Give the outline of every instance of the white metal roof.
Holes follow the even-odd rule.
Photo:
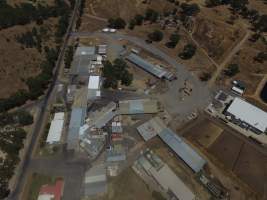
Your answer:
[[[265,132],[267,128],[267,114],[266,112],[251,104],[239,98],[235,98],[227,110],[230,114],[234,115],[236,119],[239,119],[245,122],[263,132]]]
[[[244,93],[244,90],[241,89],[235,86],[234,85],[231,89],[235,92],[241,95]]]
[[[64,120],[64,112],[58,112],[60,113],[55,113],[54,118],[54,120]]]
[[[100,84],[100,76],[90,76],[89,78],[88,89],[99,89],[99,84],[100,86],[99,82]]]
[[[50,200],[54,199],[54,195],[52,194],[42,194],[40,195],[39,195],[37,200]]]
[[[63,128],[64,120],[64,113],[56,113],[53,120],[52,120],[49,131],[46,141],[47,143],[51,144],[55,142],[59,142],[60,140]]]

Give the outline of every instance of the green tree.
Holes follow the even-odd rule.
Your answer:
[[[110,18],[108,21],[108,27],[111,28],[120,29],[124,29],[126,25],[126,23],[123,19],[119,17],[120,18]]]
[[[152,22],[156,22],[159,16],[159,13],[156,11],[152,9],[147,9],[145,13],[145,20],[147,20]]]
[[[180,40],[180,35],[175,33],[171,34],[171,35],[169,39],[170,41],[166,43],[166,46],[169,48],[175,48],[178,43]]]
[[[237,74],[238,72],[239,74],[239,66],[236,64],[230,64],[227,69],[224,70],[224,74],[227,76],[231,77]]]
[[[233,9],[236,10],[240,10],[244,8],[248,3],[248,0],[231,0],[231,3],[230,3]]]
[[[156,30],[153,32],[148,34],[148,37],[150,40],[158,42],[162,40],[164,35],[163,34],[161,31],[157,30]]]
[[[131,85],[131,84],[133,80],[133,75],[127,71],[124,71],[122,74],[121,80],[121,84],[124,85],[128,86]]]
[[[135,19],[131,19],[128,26],[129,29],[132,30],[135,28],[136,23]]]
[[[267,61],[267,52],[259,52],[255,58],[254,56],[254,60],[255,60],[260,63],[262,63],[266,61]]]
[[[72,59],[73,61],[74,50],[73,46],[68,46],[65,54],[64,60],[65,64],[65,68],[69,69],[71,67]]]
[[[20,111],[19,111],[15,113],[15,117],[19,124],[23,126],[29,125],[33,123],[33,117],[29,112],[22,110]]]
[[[189,16],[193,16],[197,15],[200,11],[200,9],[198,5],[199,4],[194,3],[192,4],[182,3],[181,6],[182,10],[182,14]]]
[[[179,57],[185,60],[190,59],[195,55],[196,51],[196,46],[192,44],[188,44],[184,46],[183,52],[179,54]]]
[[[144,18],[142,15],[138,14],[136,15],[135,15],[134,19],[136,23],[136,25],[142,25]]]
[[[118,80],[123,85],[129,86],[132,82],[133,78],[132,74],[129,73],[127,67],[128,69],[128,67],[125,61],[121,59],[118,59],[114,60],[113,65],[112,63],[108,61],[104,62],[104,67],[102,70],[104,78],[105,78],[104,81],[103,87],[106,88],[111,88],[116,89],[118,86]]]
[[[261,32],[267,32],[267,15],[265,14],[266,15],[262,15],[258,21],[259,22],[256,22],[254,26],[256,30],[260,31]]]

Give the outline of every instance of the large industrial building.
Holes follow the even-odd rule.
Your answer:
[[[243,128],[250,130],[257,134],[266,133],[267,129],[267,114],[266,112],[251,104],[240,98],[235,98],[226,110],[225,115],[234,123],[238,125]]]
[[[106,168],[104,164],[99,164],[94,166],[87,171],[85,175],[84,184],[85,188],[84,193],[84,197],[88,197],[103,193],[105,193],[107,190],[107,181],[106,172]]]
[[[174,77],[173,73],[170,72],[162,67],[158,65],[155,65],[147,61],[141,57],[133,53],[132,53],[126,57],[127,60],[141,68],[149,73],[150,73],[158,78],[162,79],[165,78],[169,80],[170,80]]]
[[[154,180],[158,183],[165,192],[171,195],[170,199],[174,199],[175,198],[171,198],[174,196],[177,197],[175,199],[184,200],[195,200],[196,198],[194,194],[191,191],[174,172],[156,155],[150,151],[146,151],[137,161],[134,166],[133,169],[139,173],[136,174],[142,174],[140,170],[140,166],[149,176],[152,176]]]
[[[67,147],[68,150],[72,150],[77,151],[79,148],[79,134],[80,128],[84,123],[84,122],[86,115],[86,108],[73,108],[71,113],[71,117],[69,126],[67,142],[68,142]]]
[[[158,135],[162,140],[164,142],[196,173],[200,171],[204,166],[206,162],[195,150],[186,143],[184,142],[182,138],[181,138],[170,129],[166,127],[162,120],[157,117],[154,118],[139,126],[137,129],[140,134],[144,139],[146,141]]]
[[[73,75],[88,75],[89,73],[90,63],[95,57],[96,52],[96,48],[93,46],[91,47],[78,47],[76,50],[71,67],[70,74]]]

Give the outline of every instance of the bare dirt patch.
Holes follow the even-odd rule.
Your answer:
[[[191,139],[194,140],[196,140],[198,144],[206,148],[210,147],[216,140],[221,134],[223,131],[224,130],[207,120],[203,120],[201,123],[191,129],[190,130],[187,134],[186,136]]]
[[[102,20],[95,19],[87,15],[83,15],[82,19],[82,23],[79,29],[79,31],[84,32],[93,32],[99,30],[100,30],[105,27],[107,26],[107,22],[106,22]]]
[[[90,0],[86,2],[86,13],[106,18],[117,17],[121,17],[126,20],[128,21],[138,13],[143,14],[148,7],[156,10],[161,12],[168,9],[172,8],[173,6],[171,3],[165,0],[151,0],[149,4],[145,4],[144,5],[143,0]]]
[[[258,193],[263,196],[266,192],[266,183],[267,173],[266,175],[267,167],[267,157],[262,154],[250,145],[244,145],[244,146],[241,151],[240,154],[238,161],[236,164],[234,170],[233,168],[234,173],[236,173],[239,178],[245,182]],[[266,197],[264,198],[262,199],[266,199]]]
[[[237,138],[232,136],[231,134],[224,131],[223,133],[217,140],[208,150],[209,154],[210,153],[220,160],[228,169],[232,170],[236,161],[238,158],[240,151],[241,148],[243,144],[244,143]]]
[[[266,199],[264,195],[266,192],[266,188],[264,184],[267,177],[266,171],[267,165],[267,156],[265,155],[254,146],[254,144],[250,144],[243,141],[236,136],[232,133],[227,131],[223,131],[214,143],[208,148],[203,147],[198,141],[197,133],[195,133],[195,130],[202,130],[201,122],[190,129],[184,136],[190,141],[199,146],[199,147],[207,157],[211,159],[212,163],[229,175],[233,178],[233,182],[239,182],[238,186],[236,186],[238,190],[244,189],[249,187],[258,197],[257,199]],[[207,120],[202,121],[203,124],[212,123]],[[248,195],[245,199],[249,199]],[[226,188],[228,185],[225,185]],[[238,177],[238,179],[235,178]]]
[[[209,19],[208,19],[206,15],[204,16],[206,17],[197,17],[195,24],[195,27],[193,35],[194,38],[201,46],[203,48],[208,52],[209,56],[213,58],[216,61],[220,63],[222,60],[227,54],[237,43],[245,34],[244,30],[242,30],[242,27],[236,25],[234,26],[229,25],[222,21],[217,21]]]
[[[225,74],[221,74],[220,78],[217,82],[217,84],[221,84],[227,86],[225,87],[230,87],[231,85],[231,81],[234,80],[240,80],[244,82],[247,88],[245,92],[245,95],[253,95],[256,90],[258,85],[266,72],[267,74],[266,62],[260,63],[254,60],[254,57],[260,52],[266,52],[267,50],[267,46],[263,40],[259,39],[258,41],[254,43],[249,41],[246,42],[241,50],[235,55],[233,57],[230,63],[237,64],[238,64],[240,72],[234,76],[232,77],[227,77],[223,75]]]

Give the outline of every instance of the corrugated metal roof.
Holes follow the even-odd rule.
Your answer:
[[[144,139],[144,140],[148,140],[157,135],[178,155],[181,159],[183,159],[186,164],[195,172],[197,172],[201,170],[206,162],[195,150],[186,143],[177,135],[171,129],[167,128],[165,124],[163,122],[159,117],[155,117],[143,124],[137,128],[138,131]]]
[[[164,76],[167,72],[166,70],[159,66],[154,65],[145,60],[139,56],[133,53],[132,53],[126,57],[126,59],[140,67],[144,70],[150,73],[159,78],[163,78]]]
[[[138,100],[134,101],[130,101],[129,104],[129,112],[132,113],[140,113],[141,111],[141,114],[144,110],[144,107],[142,101]]]
[[[86,120],[90,127],[102,128],[104,126],[112,119],[117,115],[117,112],[115,111],[116,107],[116,103],[112,102],[109,103],[109,104],[104,107],[100,110],[98,110],[94,112],[90,112],[88,115],[88,119]]]
[[[159,110],[158,102],[157,100],[149,99],[137,99],[135,100],[131,100],[119,101],[119,107],[118,112],[121,114],[138,114],[153,113],[157,113]]]
[[[48,135],[46,141],[47,143],[51,144],[57,142],[59,142],[61,137],[64,123],[64,113],[62,112],[58,113],[55,113],[54,118],[51,123]]]
[[[106,192],[107,192],[107,182],[105,181],[101,182],[98,182],[89,184],[85,184],[84,196],[87,197],[94,196],[98,194],[102,194]]]
[[[228,112],[236,117],[235,118],[245,122],[249,124],[251,126],[263,132],[265,132],[267,129],[267,112],[266,112],[251,104],[239,98],[235,98],[229,107],[228,106],[227,112]]]
[[[85,185],[85,194],[83,195],[88,196],[95,195],[101,193],[106,192],[107,188],[106,182],[107,180],[106,173],[106,169],[104,164],[98,164],[100,165],[96,165],[91,168],[85,173],[85,177],[84,181]]]
[[[84,122],[86,114],[86,108],[73,108],[71,113],[71,117],[69,127],[67,142],[68,140],[68,146],[67,144],[68,149],[76,149],[79,141],[79,134],[80,126],[82,126]]]
[[[100,76],[96,76],[92,75],[90,77],[89,75],[88,89],[99,89],[100,83]]]
[[[194,172],[198,172],[202,169],[206,162],[195,150],[186,143],[170,129],[168,128],[164,128],[159,135],[160,138],[187,164]]]
[[[90,47],[86,46],[88,47],[79,47],[76,49],[75,56],[86,55],[94,55],[96,53],[96,49],[95,46],[88,46]]]
[[[150,171],[153,176],[165,190],[169,190],[180,200],[194,200],[195,198],[195,196],[187,186],[182,182],[180,178],[178,178],[174,172],[166,165],[164,165],[161,169],[157,171],[153,168],[150,169]]]

